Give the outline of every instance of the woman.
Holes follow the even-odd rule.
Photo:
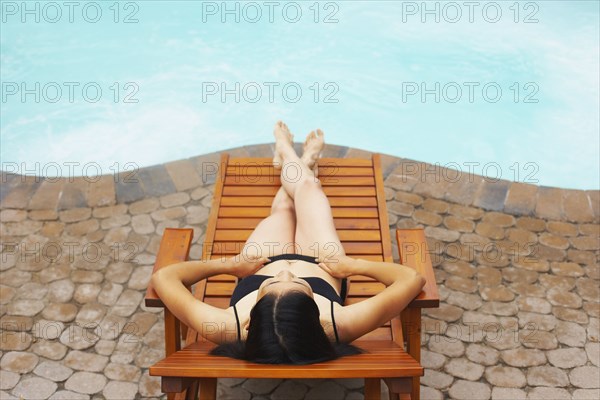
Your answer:
[[[205,260],[176,263],[158,271],[152,276],[152,283],[159,296],[176,317],[212,342],[219,344],[211,353],[262,363],[306,364],[330,360],[344,355],[357,354],[361,350],[349,343],[382,325],[400,313],[422,289],[425,279],[411,268],[393,263],[367,261],[346,256],[335,228],[329,203],[317,176],[316,162],[324,146],[323,133],[319,130],[310,133],[306,139],[302,159],[297,156],[292,145],[293,137],[284,123],[278,122],[275,127],[276,148],[273,163],[281,172],[282,185],[273,201],[270,215],[258,224],[239,255],[225,260]],[[241,278],[232,295],[230,307],[226,309],[217,308],[196,300],[185,287],[217,274],[231,274]],[[378,294],[361,302],[344,306],[346,278],[352,275],[369,276],[385,284],[386,288]]]

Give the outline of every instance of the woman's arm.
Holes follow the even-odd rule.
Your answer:
[[[221,343],[228,341],[235,340],[237,327],[235,317],[231,308],[223,309],[209,305],[195,298],[186,287],[208,277],[220,274],[230,274],[240,277],[246,276],[258,269],[266,262],[266,258],[255,258],[243,260],[239,256],[223,260],[189,261],[172,264],[162,268],[153,274],[151,280],[153,287],[165,305],[181,322],[195,330],[207,339],[215,343]]]
[[[340,340],[350,342],[379,327],[399,314],[421,291],[426,282],[424,277],[413,269],[400,264],[384,262],[377,262],[360,259],[354,259],[345,268],[353,273],[349,275],[363,275],[371,277],[383,283],[387,287],[376,295],[363,301],[343,307],[341,311],[336,314],[336,324],[340,333]]]

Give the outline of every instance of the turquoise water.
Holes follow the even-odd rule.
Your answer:
[[[25,173],[68,174],[71,167],[77,174],[106,173],[151,165],[243,145],[271,142],[274,121],[284,119],[299,140],[314,128],[324,129],[327,142],[376,151],[503,179],[568,188],[599,189],[599,5],[598,1],[476,2],[472,9],[461,2],[336,1],[332,2],[221,2],[109,1],[105,2],[76,2],[71,10],[61,3],[26,2],[30,13],[24,12],[21,2],[2,2],[0,77],[2,81],[1,153],[2,169]]]

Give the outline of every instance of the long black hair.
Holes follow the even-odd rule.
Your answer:
[[[294,291],[280,294],[269,293],[263,296],[254,306],[251,311],[247,338],[245,342],[240,341],[223,343],[212,349],[210,354],[245,360],[257,363],[278,364],[311,364],[335,359],[343,356],[364,353],[361,349],[351,344],[330,342],[319,320],[319,310],[314,299],[304,293]]]

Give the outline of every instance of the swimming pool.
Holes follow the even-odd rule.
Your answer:
[[[277,119],[286,121],[298,139],[319,126],[330,143],[376,151],[504,179],[565,188],[599,189],[599,3],[595,1],[451,2],[348,1],[244,2],[143,1],[103,2],[2,2],[1,67],[2,92],[1,145],[2,170],[53,175],[74,171],[79,175],[89,165],[105,174],[121,170],[127,162],[142,167],[238,146],[272,141],[272,127]]]

